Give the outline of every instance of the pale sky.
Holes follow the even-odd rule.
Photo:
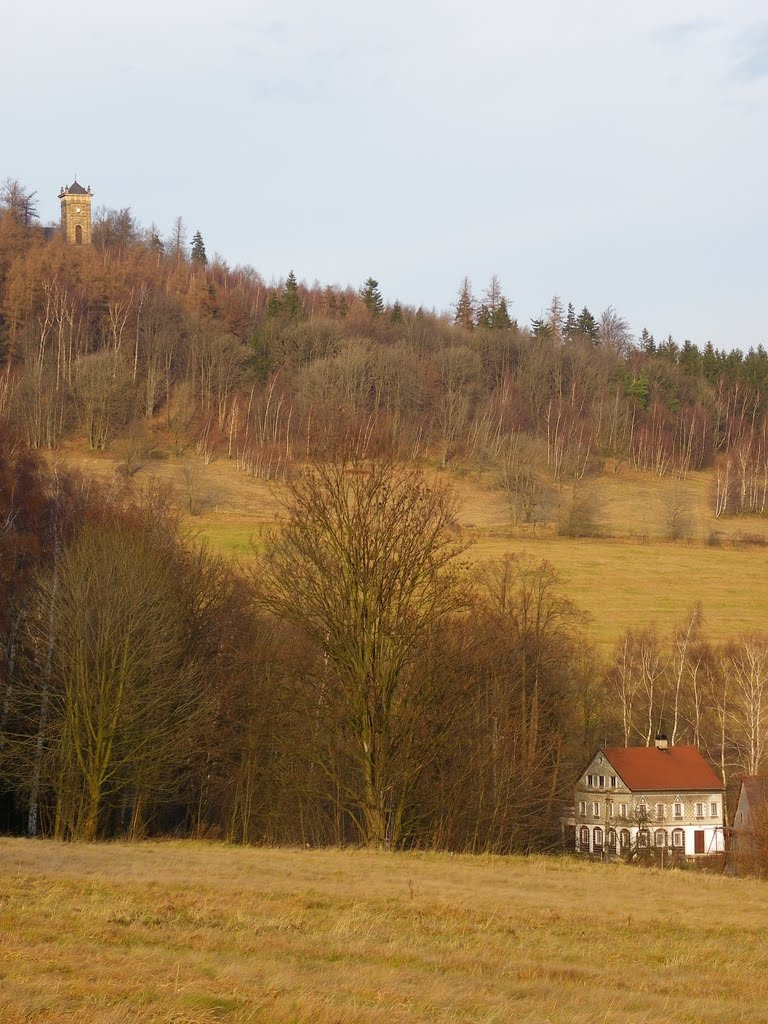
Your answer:
[[[74,176],[94,189],[94,205],[129,208],[144,226],[154,221],[167,234],[177,214],[231,265],[248,262],[270,282],[293,269],[300,279],[358,287],[367,276],[378,278],[385,300],[448,310],[467,274],[479,296],[495,272],[521,325],[540,314],[555,293],[597,314],[612,304],[634,329],[730,348],[768,343],[766,234],[768,227],[768,9],[763,0],[728,3],[703,0],[540,0],[534,3],[329,0],[325,2],[259,0],[137,0],[119,5],[103,0],[29,0],[4,7],[0,21],[0,179],[13,176],[37,191],[42,220],[58,218],[57,191]]]

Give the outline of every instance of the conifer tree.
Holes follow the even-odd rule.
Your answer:
[[[378,281],[370,277],[365,282],[359,293],[362,300],[372,316],[377,316],[384,310],[384,303],[379,288]]]
[[[498,305],[494,311],[491,318],[491,328],[495,330],[503,330],[508,329],[513,325],[508,311],[506,298],[502,295]]]
[[[577,322],[577,329],[579,333],[596,344],[598,338],[599,330],[598,324],[594,317],[585,305],[579,315]]]
[[[146,245],[150,252],[160,255],[164,253],[165,247],[157,226],[153,223],[149,228],[146,235]]]
[[[569,301],[567,309],[567,312],[563,328],[564,336],[569,339],[574,337],[578,332],[577,320],[573,304]]]
[[[392,323],[397,323],[402,322],[403,318],[403,314],[402,307],[399,301],[396,300],[391,310],[390,319]]]
[[[640,336],[640,346],[642,351],[647,355],[652,356],[656,354],[656,346],[654,336],[648,331],[647,327],[644,327]]]
[[[201,234],[198,229],[193,236],[190,253],[190,258],[192,263],[203,265],[207,264],[207,257],[204,242]]]
[[[293,270],[291,270],[286,281],[282,302],[282,311],[287,318],[292,319],[301,319],[303,315],[303,305],[297,281]]]
[[[492,315],[488,306],[484,303],[482,303],[477,316],[477,326],[482,329],[491,329],[492,325]]]
[[[471,283],[468,277],[464,277],[460,289],[459,296],[455,305],[455,310],[454,323],[462,327],[467,330],[471,330],[475,326],[476,312],[476,303],[472,291]]]

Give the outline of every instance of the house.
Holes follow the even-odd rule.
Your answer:
[[[728,872],[735,875],[756,874],[760,875],[765,873],[768,866],[768,775],[741,776],[739,793],[731,831],[731,839],[727,865]]]
[[[724,822],[725,792],[723,784],[694,746],[670,746],[665,736],[659,734],[653,747],[600,748],[594,755],[575,785],[574,823],[576,852],[622,857],[638,850],[668,851],[678,857],[695,858],[724,852]]]

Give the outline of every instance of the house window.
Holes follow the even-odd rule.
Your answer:
[[[614,814],[614,806],[612,800],[608,800],[606,803],[606,813],[609,818],[613,818]]]
[[[665,814],[665,807],[663,803],[657,803],[656,808],[656,818],[660,821],[664,820]]]
[[[613,774],[610,778],[610,783],[612,788],[616,788],[617,784],[617,777]]]
[[[685,838],[684,829],[678,828],[673,830],[672,835],[672,844],[675,849],[684,849],[685,843]]]
[[[599,782],[599,786],[602,788],[606,787],[605,786],[605,776],[603,775],[598,776]]]
[[[587,786],[592,787],[593,785],[593,775],[588,773],[587,778]]]
[[[600,814],[600,806],[599,802],[593,802],[593,814],[595,818],[599,818]]]
[[[619,834],[620,846],[622,850],[627,850],[630,845],[630,834],[628,829],[622,829]]]
[[[681,819],[683,816],[683,806],[681,802],[675,802],[673,808],[674,817],[677,819]]]
[[[654,833],[654,844],[657,848],[666,846],[667,838],[666,831],[663,829],[656,829]]]
[[[579,834],[580,846],[582,850],[589,850],[589,838],[590,840],[589,830],[586,826],[582,826]]]
[[[647,829],[641,828],[638,833],[638,845],[642,848],[647,848],[649,845],[649,833]]]
[[[637,804],[637,814],[639,819],[642,820],[647,818],[648,812],[646,802],[642,801]]]
[[[609,850],[615,851],[616,847],[616,830],[612,828],[608,830],[607,837],[607,843]]]
[[[586,815],[587,811],[587,806],[586,801],[582,800],[579,803],[579,815]]]
[[[593,850],[603,850],[603,830],[599,827],[595,827],[593,830]]]
[[[619,803],[619,813],[620,817],[625,818],[628,816],[628,805],[625,803]]]
[[[712,802],[710,806],[710,811],[711,817],[715,818],[719,816],[719,804],[716,802]]]
[[[700,802],[695,804],[695,808],[696,818],[704,818],[704,804]]]

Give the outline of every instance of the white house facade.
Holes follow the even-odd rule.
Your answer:
[[[580,853],[619,856],[651,848],[658,854],[695,858],[724,853],[725,793],[723,784],[694,746],[668,746],[665,736],[660,736],[653,747],[602,748],[596,752],[576,784],[573,822],[575,829],[575,850]]]

